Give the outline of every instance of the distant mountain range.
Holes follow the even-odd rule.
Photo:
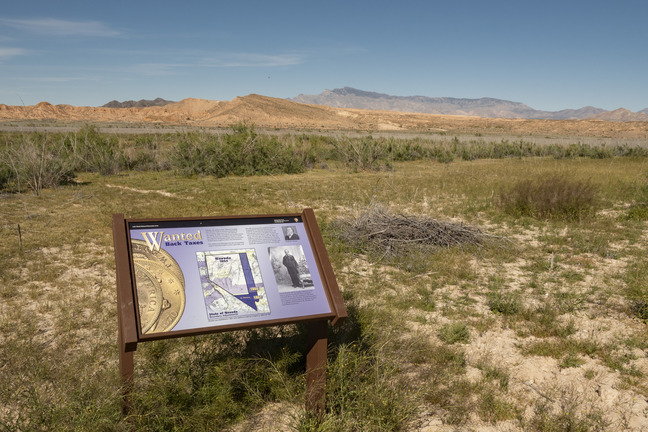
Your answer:
[[[24,127],[39,130],[62,127],[77,127],[81,124],[113,125],[136,125],[140,127],[186,127],[229,128],[233,125],[244,123],[263,129],[300,131],[354,131],[362,133],[394,133],[401,132],[428,133],[449,135],[511,136],[572,137],[577,140],[581,137],[604,137],[647,141],[648,133],[647,122],[634,122],[590,120],[558,120],[487,118],[472,116],[436,115],[421,113],[341,108],[312,104],[306,104],[278,98],[252,94],[228,101],[221,101],[190,98],[160,106],[117,108],[81,106],[77,107],[65,104],[53,105],[45,101],[32,105],[10,106],[0,103],[0,130],[20,130]]]
[[[319,95],[309,95],[301,94],[288,100],[298,103],[329,106],[336,108],[351,108],[416,113],[422,113],[446,115],[461,115],[488,118],[505,118],[570,120],[593,119],[612,121],[648,121],[648,108],[635,112],[622,108],[612,111],[589,106],[578,109],[567,109],[559,111],[547,111],[537,110],[523,103],[493,98],[481,98],[477,99],[442,97],[412,96],[395,96],[381,93],[365,91],[349,87],[331,90],[327,89]],[[133,108],[162,107],[176,102],[159,98],[152,100],[143,99],[138,101],[130,100],[122,102],[114,100],[101,107],[108,108]]]
[[[116,101],[118,100],[113,100],[103,105],[102,107],[107,108],[142,108],[156,106],[164,106],[175,102],[171,101],[160,98],[157,98],[153,100],[147,100],[143,99],[138,101],[130,100],[122,102]]]
[[[449,115],[462,115],[489,118],[554,119],[558,120],[575,119],[597,119],[615,121],[648,121],[648,108],[635,113],[623,108],[611,111],[589,106],[578,109],[567,109],[555,112],[538,110],[532,108],[522,103],[492,98],[467,99],[463,98],[415,96],[394,96],[380,93],[364,91],[349,87],[327,90],[318,95],[309,95],[301,94],[288,100],[301,103],[330,106],[340,108],[349,108]]]

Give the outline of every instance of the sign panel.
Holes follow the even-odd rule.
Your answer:
[[[319,244],[311,242],[312,232],[302,214],[277,216],[151,220],[125,220],[131,260],[131,270],[139,339],[145,339],[176,334],[216,331],[220,328],[246,327],[316,319],[332,319],[340,316],[329,286],[331,281],[322,275],[322,262],[328,263],[328,258],[323,259]],[[335,295],[340,296],[335,284]]]

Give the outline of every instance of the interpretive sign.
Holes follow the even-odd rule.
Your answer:
[[[312,209],[305,209],[301,214],[160,219],[126,219],[121,215],[113,215],[119,315],[120,361],[123,377],[132,376],[132,358],[128,358],[139,342],[158,339],[301,322],[317,323],[315,346],[326,340],[326,331],[322,336],[322,324],[330,320],[335,324],[346,317],[346,311]],[[321,363],[320,353],[316,362]]]

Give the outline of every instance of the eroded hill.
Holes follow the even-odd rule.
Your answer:
[[[263,128],[335,130],[386,131],[412,131],[459,134],[563,136],[580,136],[614,138],[648,138],[648,122],[613,122],[601,120],[546,120],[500,119],[473,117],[340,108],[299,103],[283,99],[252,94],[229,101],[219,101],[200,99],[187,99],[162,106],[122,108],[92,107],[79,107],[68,105],[53,105],[45,101],[33,106],[11,106],[0,104],[0,122],[32,120],[39,121],[47,120],[59,123],[74,122],[171,125],[209,127],[227,127],[240,122],[245,122]]]

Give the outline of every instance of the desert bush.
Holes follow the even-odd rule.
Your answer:
[[[337,140],[334,137],[310,134],[302,134],[298,135],[290,135],[286,138],[282,138],[283,143],[293,148],[298,159],[303,161],[305,168],[314,168],[319,165],[326,166],[326,161],[335,160],[334,153],[335,149],[333,143]]]
[[[204,133],[190,132],[179,135],[178,142],[173,148],[170,154],[170,166],[183,175],[189,176],[197,174],[202,175],[210,174],[213,170],[212,166],[211,159],[216,151],[213,137]]]
[[[144,171],[158,171],[168,169],[170,167],[168,159],[162,148],[162,142],[168,138],[155,135],[136,135],[132,141],[122,145],[121,163],[119,164],[124,168],[129,170]]]
[[[428,158],[430,155],[429,149],[424,146],[419,139],[401,141],[397,141],[390,139],[388,143],[389,146],[388,151],[390,152],[391,156],[394,161],[413,161]]]
[[[224,139],[225,149],[230,161],[230,172],[235,175],[270,174],[282,173],[291,174],[303,172],[304,168],[303,160],[298,157],[293,147],[282,143],[275,137],[257,135],[253,127],[240,124],[234,127],[234,133],[225,135]]]
[[[336,140],[333,144],[335,149],[334,154],[334,158],[340,161],[354,171],[391,169],[391,149],[389,145],[382,140],[377,140],[370,136],[359,139],[344,139]]]
[[[580,219],[594,213],[596,204],[596,189],[590,182],[570,179],[560,175],[553,175],[545,178],[529,180],[523,180],[500,193],[500,204],[504,211],[517,217],[522,216],[529,216],[543,219],[554,218],[562,218],[571,220]]]
[[[220,136],[209,135],[205,133],[189,133],[181,135],[178,143],[173,149],[170,156],[170,166],[185,175],[213,175],[219,177],[234,175],[240,176],[283,173],[288,174],[303,172],[305,168],[305,163],[293,146],[281,143],[276,137],[262,136],[256,133],[253,126],[240,124],[233,127],[233,132]]]
[[[579,142],[566,145],[552,145],[550,155],[557,159],[565,159],[584,158],[601,159],[614,157],[615,153],[613,149],[602,145],[595,146]]]
[[[442,147],[435,147],[432,151],[432,158],[436,160],[441,163],[450,163],[454,161],[457,155],[450,149]]]
[[[59,142],[52,141],[53,135],[41,134],[26,134],[18,136],[14,142],[7,145],[0,155],[0,188],[19,192],[28,189],[39,195],[42,189],[53,187],[70,182],[74,176],[71,162],[64,156],[65,150]]]
[[[93,125],[86,125],[77,132],[69,135],[65,138],[66,156],[73,161],[73,169],[76,171],[97,172],[103,175],[108,175],[117,173],[122,166],[123,155],[119,147],[118,139],[114,136],[109,136],[100,133],[98,129]]]
[[[0,150],[0,191],[6,190],[13,178],[13,174],[9,165],[8,160],[6,156],[6,151]]]

